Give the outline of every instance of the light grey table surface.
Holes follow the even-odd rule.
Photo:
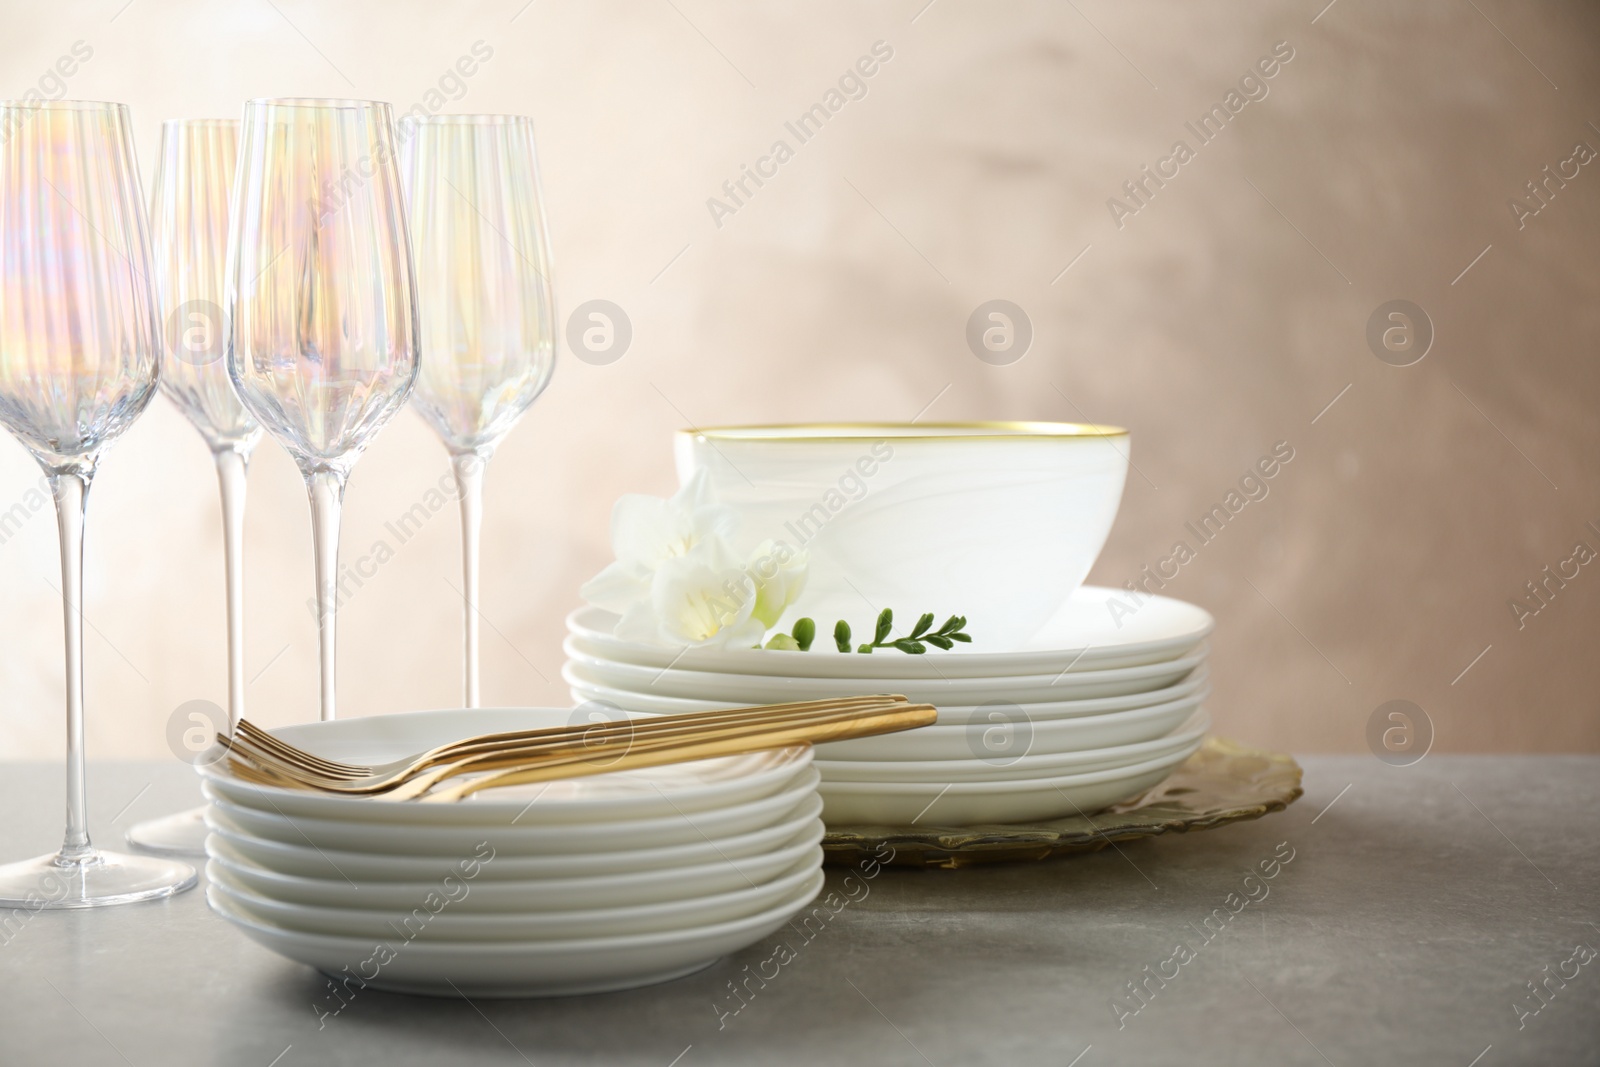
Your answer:
[[[210,913],[199,890],[172,900],[88,912],[38,913],[0,943],[0,1064],[186,1065],[630,1064],[689,1067],[710,1063],[1164,1065],[1401,1064],[1487,1067],[1600,1063],[1600,959],[1576,965],[1578,946],[1600,946],[1600,757],[1430,757],[1410,768],[1389,768],[1370,757],[1305,757],[1306,795],[1286,812],[1248,823],[1054,861],[949,871],[888,870],[734,1013],[727,984],[774,951],[766,941],[703,972],[662,986],[606,995],[522,1002],[441,1000],[365,991],[320,1027],[314,1007],[326,985],[312,970],[269,953]],[[180,808],[198,797],[190,771],[176,764],[94,764],[90,793],[99,843],[112,845],[129,822]],[[61,769],[39,764],[0,764],[0,859],[20,858],[52,848],[59,838]],[[1293,850],[1274,878],[1245,880],[1252,868]],[[1141,1007],[1127,986],[1143,978],[1150,993]],[[1193,958],[1167,964],[1182,941]],[[1164,986],[1146,976],[1178,971]]]

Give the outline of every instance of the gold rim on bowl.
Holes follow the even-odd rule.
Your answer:
[[[681,435],[727,441],[783,443],[816,442],[845,443],[884,437],[906,442],[927,441],[1017,441],[1047,439],[1070,440],[1091,440],[1128,436],[1129,431],[1120,427],[1100,424],[1029,421],[974,421],[921,423],[889,422],[762,424],[692,428],[676,431]]]

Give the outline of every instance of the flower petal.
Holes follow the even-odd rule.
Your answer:
[[[748,648],[758,647],[766,631],[766,626],[756,619],[752,618],[740,623],[724,627],[711,637],[702,643],[703,647]]]
[[[618,561],[653,566],[671,554],[670,545],[683,534],[668,501],[642,494],[626,494],[618,498],[613,507],[611,523],[612,548]]]
[[[804,587],[808,573],[808,557],[802,552],[796,552],[785,542],[768,540],[756,547],[745,569],[757,584],[757,599],[752,615],[769,627],[774,626],[786,610],[797,601]]]
[[[651,589],[651,601],[660,624],[662,637],[670,642],[697,645],[708,641],[726,627],[738,625],[749,621],[755,598],[754,584],[739,566],[727,566],[714,545],[703,545],[690,555],[666,561],[656,570]]]

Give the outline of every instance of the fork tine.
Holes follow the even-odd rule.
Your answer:
[[[333,772],[358,773],[368,769],[330,761],[280,740],[269,732],[244,719],[238,725],[239,731],[250,737],[258,746],[273,750],[287,761],[310,768],[315,768]]]
[[[255,726],[247,720],[241,719],[236,725],[235,731],[236,735],[251,742],[257,748],[272,752],[279,758],[289,763],[303,767],[309,770],[321,766],[318,760],[310,754],[279,741],[265,730]]]
[[[360,776],[333,776],[323,772],[310,770],[297,764],[289,762],[277,753],[256,743],[251,735],[241,732],[224,742],[236,760],[246,762],[279,776],[305,780],[308,784],[315,783],[337,784],[360,780]]]
[[[255,743],[256,747],[271,750],[287,763],[302,767],[312,772],[337,777],[359,777],[373,772],[370,767],[340,763],[322,758],[280,740],[268,732],[242,718],[237,725],[237,729]]]

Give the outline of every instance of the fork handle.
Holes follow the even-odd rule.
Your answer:
[[[896,694],[810,700],[773,705],[738,707],[714,711],[635,717],[605,722],[485,735],[439,747],[415,758],[414,766],[420,769],[459,761],[474,755],[504,750],[508,746],[532,745],[547,742],[574,742],[592,746],[653,731],[719,725],[726,722],[753,722],[811,710],[830,711],[874,707],[887,704],[906,705],[907,697]]]
[[[583,764],[591,768],[585,774],[603,773],[620,767],[622,758],[630,753],[676,749],[688,744],[754,736],[768,736],[772,731],[808,728],[815,732],[810,740],[824,741],[835,739],[836,733],[867,717],[911,706],[903,704],[832,712],[791,713],[785,718],[757,723],[733,723],[616,739],[605,748],[577,745],[537,746],[486,753],[422,772],[383,788],[363,791],[376,798],[401,801],[420,798],[449,778],[537,766],[564,767]],[[778,745],[756,745],[758,749]]]
[[[935,723],[938,711],[931,705],[901,705],[892,710],[865,714],[842,722],[795,724],[684,741],[679,740],[635,747],[607,764],[596,764],[591,757],[581,755],[542,760],[468,780],[414,798],[429,803],[453,803],[485,789],[579,777],[754,752],[800,744],[830,742],[899,731]],[[389,800],[409,799],[390,793],[374,798]]]

